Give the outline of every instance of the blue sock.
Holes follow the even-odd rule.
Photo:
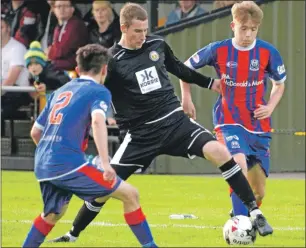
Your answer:
[[[232,203],[234,216],[239,215],[249,216],[248,215],[248,210],[247,208],[236,194],[237,193],[233,192],[231,193],[231,197]]]
[[[157,247],[153,240],[153,236],[152,236],[150,228],[142,211],[141,207],[133,212],[123,214],[127,223],[138,240],[143,247]]]
[[[54,225],[51,225],[47,223],[43,220],[41,216],[38,216],[34,221],[34,222],[24,242],[22,247],[38,247],[44,242],[45,238],[51,230],[52,229]]]

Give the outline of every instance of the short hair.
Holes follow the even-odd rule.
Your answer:
[[[231,10],[232,14],[234,20],[238,21],[240,23],[244,23],[248,21],[250,19],[257,24],[261,24],[263,17],[263,12],[260,8],[255,2],[251,1],[242,1],[244,2],[235,3],[233,6]]]
[[[85,46],[78,49],[76,55],[77,55],[76,59],[78,68],[79,68],[80,72],[89,72],[94,74],[94,75],[98,74],[101,70],[103,65],[106,65],[111,57],[109,51],[108,53],[108,49],[100,45],[96,44],[90,44]]]
[[[148,19],[148,15],[146,10],[141,6],[139,4],[133,3],[127,3],[121,8],[120,15],[120,24],[130,26],[131,24],[133,19],[144,21]]]
[[[108,1],[93,1],[92,6],[92,12],[93,14],[94,10],[102,7],[107,8],[108,14],[108,19],[110,23],[112,23],[115,17],[113,11],[111,3]]]

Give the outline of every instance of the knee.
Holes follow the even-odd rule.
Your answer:
[[[221,143],[217,141],[211,141],[207,143],[206,143],[203,148],[203,153],[206,159],[207,159],[214,163],[218,166],[220,166],[229,161],[231,158],[232,157],[226,146]]]
[[[60,214],[51,213],[46,216],[44,218],[45,221],[50,224],[55,225],[59,219],[60,219],[62,215]]]
[[[129,184],[128,189],[125,194],[125,201],[128,202],[138,203],[139,201],[139,194],[138,190],[134,187],[130,185]]]

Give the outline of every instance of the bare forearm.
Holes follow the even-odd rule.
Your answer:
[[[191,85],[181,80],[180,81],[181,92],[182,100],[186,99],[190,99],[191,97]]]
[[[274,110],[276,106],[277,106],[281,99],[283,95],[285,89],[285,85],[283,84],[273,84],[273,86],[271,92],[269,101],[267,105],[268,105]]]
[[[108,136],[106,124],[104,119],[102,122],[101,120],[97,121],[93,121],[92,125],[93,129],[93,136],[98,152],[102,162],[102,166],[108,164],[108,140],[107,138]]]

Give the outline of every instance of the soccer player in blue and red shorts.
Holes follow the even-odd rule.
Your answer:
[[[77,53],[77,71],[80,77],[71,81],[53,93],[35,123],[30,133],[37,146],[35,157],[35,174],[39,183],[44,204],[43,213],[37,216],[24,242],[23,247],[39,247],[43,242],[58,220],[63,216],[71,198],[75,195],[86,201],[102,202],[110,197],[122,200],[125,220],[140,243],[144,247],[156,247],[148,224],[139,203],[137,190],[117,176],[115,170],[109,165],[108,152],[107,130],[105,120],[105,115],[111,101],[111,94],[102,84],[107,72],[107,66],[110,56],[107,50],[101,46],[93,44],[80,48]],[[94,139],[99,155],[102,160],[101,166],[97,167],[87,162],[85,157],[83,141],[87,139],[90,126],[92,126]]]
[[[270,162],[271,122],[271,115],[282,97],[286,78],[285,68],[281,57],[277,49],[267,42],[256,38],[258,30],[263,18],[263,11],[252,1],[244,1],[233,5],[232,10],[233,21],[231,23],[231,27],[234,33],[234,38],[211,43],[198,51],[186,61],[186,65],[193,69],[198,69],[208,65],[214,67],[221,81],[220,86],[220,93],[213,111],[213,118],[217,139],[228,147],[235,160],[242,168],[254,192],[258,206],[260,206],[265,193],[266,178],[269,174]],[[181,81],[183,110],[195,119],[196,112],[190,96],[190,85]],[[232,215],[248,215],[248,211],[236,194],[231,191],[231,196],[233,208]],[[266,92],[268,76],[273,84],[269,101],[265,101],[264,97]]]

